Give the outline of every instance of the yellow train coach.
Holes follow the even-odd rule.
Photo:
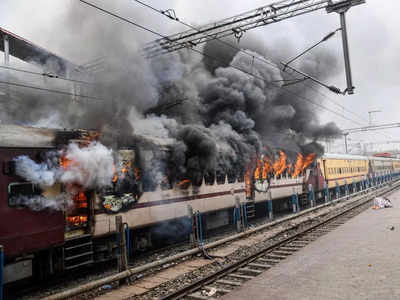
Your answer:
[[[384,157],[365,156],[341,154],[326,154],[318,159],[319,164],[321,168],[321,172],[330,189],[336,187],[336,185],[342,186],[346,184],[357,183],[363,180],[369,179],[370,180],[374,180],[390,174],[394,175],[400,173],[400,159]]]
[[[340,186],[347,184],[354,182],[358,182],[365,179],[369,173],[369,158],[365,156],[350,155],[338,154],[326,154],[318,159],[321,167],[321,171],[325,179],[328,184],[328,188],[332,188],[336,186],[336,182]]]

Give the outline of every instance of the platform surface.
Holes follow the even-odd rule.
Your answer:
[[[400,299],[400,190],[387,197],[393,202],[393,208],[373,210],[371,208],[345,223],[333,231],[319,238],[269,270],[244,284],[238,289],[226,295],[221,299],[269,299],[297,299],[319,299],[352,299],[368,299],[391,300]]]

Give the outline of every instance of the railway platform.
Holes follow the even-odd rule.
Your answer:
[[[287,258],[272,268],[252,280],[245,283],[238,289],[226,295],[221,299],[272,299],[276,300],[281,299],[316,299],[364,299],[400,299],[400,191],[396,191],[388,197],[393,204],[393,208],[377,209],[369,209],[344,224],[333,231],[321,237]]]

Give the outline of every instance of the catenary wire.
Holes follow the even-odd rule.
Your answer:
[[[362,124],[341,114],[333,110],[328,108],[321,104],[313,102],[313,101],[303,96],[301,96],[291,91],[286,88],[273,83],[267,81],[263,78],[252,73],[234,66],[231,67],[260,80],[264,81],[266,84],[275,86],[276,87],[284,89],[285,92],[290,94],[296,97],[328,111],[337,115],[344,119],[357,124]],[[104,13],[112,16],[118,19],[126,22],[138,28],[153,34],[160,37],[168,40],[168,37],[145,26],[132,21],[107,10],[84,0],[79,0],[80,2],[92,7]],[[209,58],[215,61],[219,61],[218,59],[193,48],[187,48],[190,50],[201,55]],[[271,62],[267,62],[271,64]]]
[[[223,44],[235,50],[245,54],[251,57],[256,60],[258,60],[271,66],[279,70],[280,70],[276,63],[277,62],[272,63],[268,60],[254,55],[245,50],[235,46],[229,43],[218,38],[212,38]],[[183,25],[199,32],[199,30],[195,27],[186,22],[182,21],[182,20],[172,16],[142,1],[138,0],[133,0],[141,5],[146,7],[162,15]],[[353,114],[362,120],[368,122],[357,114],[347,109],[343,106],[338,103],[312,86],[305,83],[303,85],[307,86],[323,96],[323,97],[349,113]],[[206,33],[202,33],[206,36],[210,36]]]
[[[183,21],[174,15],[168,14],[164,11],[158,9],[142,1],[138,0],[133,0],[141,5],[150,9],[157,13],[158,13],[185,26],[199,32],[199,30],[195,27],[186,22]],[[245,50],[235,46],[229,43],[218,38],[213,37],[213,39],[235,50],[245,54],[253,58],[269,65],[279,70],[281,69],[276,65],[276,62],[272,63],[268,60],[261,57],[255,56],[253,54],[249,53]],[[364,122],[368,122],[366,119],[357,114],[352,111],[347,109],[342,105],[338,103],[327,95],[316,88],[310,84],[305,83],[304,81],[303,85],[308,87],[316,93],[321,95],[324,99],[329,101],[340,108],[355,116]],[[379,133],[389,138],[393,138],[391,136],[383,132]],[[209,37],[208,33],[203,33],[205,36]],[[356,122],[360,125],[362,123]]]
[[[93,84],[91,83],[79,80],[65,78],[65,77],[58,76],[57,74],[42,72],[38,72],[12,67],[1,65],[0,64],[0,68],[5,69],[11,70],[13,71],[25,73],[34,75],[38,75],[43,77],[50,78],[58,79],[72,82],[86,84]]]
[[[35,86],[27,85],[19,83],[4,81],[0,81],[0,84],[2,84],[20,87],[33,89],[43,91],[59,94],[64,95],[77,97],[81,98],[85,98],[95,100],[103,101],[105,100],[97,97],[86,95],[72,93],[64,91],[57,90],[51,89]]]

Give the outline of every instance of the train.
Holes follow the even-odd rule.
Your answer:
[[[247,170],[206,173],[194,178],[177,178],[163,174],[156,185],[153,180],[154,163],[168,154],[172,142],[164,139],[135,135],[134,143],[116,150],[122,170],[119,175],[115,174],[112,185],[102,190],[90,189],[80,189],[75,193],[73,208],[67,210],[33,209],[15,201],[17,196],[29,197],[36,195],[47,197],[61,194],[67,187],[57,182],[44,190],[15,173],[15,158],[24,155],[39,163],[49,151],[62,151],[69,143],[76,143],[83,147],[98,137],[99,133],[87,130],[62,130],[37,128],[13,125],[0,125],[0,243],[4,248],[5,261],[4,272],[5,283],[9,284],[34,278],[41,280],[59,273],[113,260],[118,256],[120,245],[116,237],[116,216],[122,217],[123,224],[128,231],[127,242],[130,254],[159,246],[166,242],[170,243],[188,238],[193,228],[190,210],[202,214],[203,229],[210,231],[235,223],[233,211],[238,201],[245,208],[248,219],[266,216],[270,199],[274,211],[290,211],[292,195],[298,196],[300,207],[309,206],[310,192],[317,203],[327,197],[332,199],[340,194],[391,181],[400,176],[400,159],[385,157],[373,157],[339,154],[325,154],[302,164],[298,172],[290,172],[288,165],[279,167],[281,172],[274,172],[266,157],[259,156]],[[281,153],[280,161],[286,163]]]

